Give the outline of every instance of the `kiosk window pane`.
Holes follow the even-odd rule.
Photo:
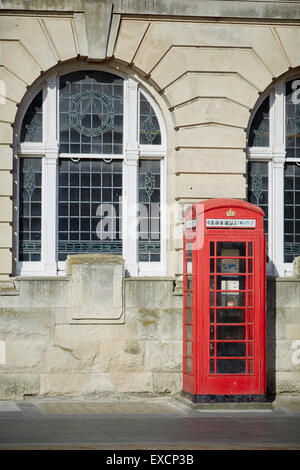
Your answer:
[[[217,322],[220,323],[244,323],[245,321],[245,310],[243,309],[231,308],[227,308],[225,309],[217,309]]]
[[[221,242],[217,243],[217,256],[236,256],[241,257],[246,256],[246,243],[244,242],[239,243],[235,242]]]
[[[246,277],[243,275],[236,276],[218,275],[217,278],[217,290],[225,290],[234,291],[245,290]]]
[[[220,374],[244,374],[246,371],[246,360],[236,359],[221,359],[217,360],[217,373]]]
[[[245,294],[241,292],[237,293],[225,292],[220,292],[222,293],[217,293],[217,306],[220,307],[240,307],[245,306]]]
[[[253,313],[248,303],[252,303],[254,275],[246,270],[249,265],[249,256],[253,256],[253,242],[229,242],[217,241],[217,248],[216,252],[217,258],[217,274],[210,276],[210,305],[209,316],[210,320],[209,351],[210,358],[215,357],[215,361],[211,361],[210,374],[242,374],[249,373],[247,351],[248,345],[253,337],[253,327],[248,324],[253,321]],[[215,259],[211,250],[210,261]]]
[[[217,356],[220,357],[226,356],[239,357],[245,357],[246,355],[246,343],[232,343],[228,342],[230,343],[218,343],[217,346]]]
[[[192,340],[192,326],[187,326],[186,329],[186,339]]]
[[[190,373],[192,372],[192,359],[188,357],[186,359],[186,371]]]
[[[220,340],[241,340],[245,339],[245,328],[244,326],[228,325],[218,325],[217,330],[217,339]]]
[[[192,323],[192,309],[187,309],[186,312],[186,322],[188,323]]]
[[[245,259],[223,258],[225,259],[217,259],[217,272],[226,274],[227,273],[233,274],[238,273],[245,273],[246,271],[246,264]]]

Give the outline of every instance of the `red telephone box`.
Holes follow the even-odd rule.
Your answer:
[[[266,349],[265,335],[266,245],[263,224],[263,210],[247,202],[230,199],[215,199],[194,204],[185,213],[184,246],[184,255],[183,362],[183,392],[194,402],[257,401],[264,401],[266,397]]]

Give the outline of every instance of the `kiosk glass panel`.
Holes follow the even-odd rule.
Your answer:
[[[252,272],[253,260],[253,251],[252,242],[229,242],[218,241],[210,243],[209,251],[210,255],[210,342],[209,350],[210,360],[210,374],[245,374],[253,373],[253,362],[249,363],[249,357],[253,358],[253,326],[248,326],[253,320],[252,308],[253,290],[253,276]]]

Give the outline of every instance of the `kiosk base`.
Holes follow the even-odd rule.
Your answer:
[[[191,394],[187,392],[182,391],[182,395],[189,399],[194,403],[225,403],[248,402],[266,402],[268,397],[264,394],[258,394],[236,395],[207,395]]]

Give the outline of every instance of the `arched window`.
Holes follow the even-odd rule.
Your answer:
[[[278,83],[259,103],[253,116],[249,131],[248,140],[248,197],[249,201],[261,207],[265,213],[265,230],[268,241],[268,273],[278,276],[291,275],[294,256],[300,256],[300,79],[294,78],[287,81]]]
[[[163,123],[157,106],[145,90],[141,89],[135,80],[108,71],[86,68],[82,70],[73,70],[49,77],[41,87],[27,97],[18,117],[15,138],[15,154],[18,167],[18,185],[17,274],[55,275],[64,272],[68,254],[97,253],[119,254],[124,257],[128,274],[163,274],[165,270],[165,248],[162,242],[162,207],[164,203],[164,178],[165,136]]]

